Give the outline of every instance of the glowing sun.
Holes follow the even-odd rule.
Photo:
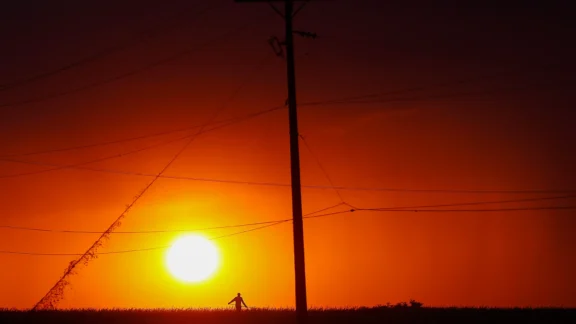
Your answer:
[[[169,249],[166,258],[166,262],[168,269],[173,276],[180,280],[187,282],[199,282],[208,279],[217,269],[219,265],[219,253],[215,245],[209,240],[201,236],[193,235],[187,235],[176,240]]]

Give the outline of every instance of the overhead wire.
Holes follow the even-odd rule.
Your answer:
[[[227,225],[211,227],[188,229],[164,230],[133,231],[115,231],[110,234],[148,234],[171,233],[178,233],[195,232],[226,229],[233,228],[244,227],[267,224],[279,222],[285,220],[275,220],[271,221],[265,221],[261,222],[247,223],[231,225]],[[5,225],[1,225],[0,228],[9,229],[44,232],[61,233],[86,234],[99,234],[104,233],[101,231],[77,230],[65,230],[42,228],[38,228],[17,226]]]
[[[302,141],[310,154],[316,162],[331,186],[336,194],[339,200],[342,204],[346,204],[344,199],[341,193],[340,194],[340,190],[336,189],[336,187],[333,182],[332,179],[318,157],[311,148],[309,144],[303,135],[299,134],[299,136]]]
[[[74,146],[36,151],[21,153],[8,154],[0,155],[0,159],[10,157],[18,157],[62,152],[74,150],[84,149],[127,142],[170,134],[202,127],[199,125],[193,126],[181,128],[137,136],[133,137],[101,142]],[[300,105],[308,105],[337,102],[346,101],[351,97],[344,97],[346,98],[335,99],[316,102],[304,103]],[[223,120],[216,123],[230,121],[228,120]]]
[[[17,173],[12,174],[0,175],[0,179],[7,178],[11,178],[31,175],[35,175],[48,172],[71,168],[77,167],[89,164],[97,163],[116,158],[118,158],[159,147],[193,137],[195,135],[187,135],[185,136],[181,136],[175,139],[166,140],[159,143],[153,144],[129,151],[118,153],[87,161],[72,164],[64,165],[60,165],[53,168],[34,171],[25,172]],[[19,162],[18,160],[4,159],[4,161],[15,162]],[[41,164],[39,163],[32,163],[35,164]]]
[[[303,215],[303,217],[306,217],[311,216],[315,214],[319,213],[332,209],[336,208],[340,206],[345,205],[345,203],[341,203],[335,204],[319,210],[317,210],[314,212],[308,213]]]
[[[464,97],[482,96],[483,95],[503,93],[509,93],[526,90],[537,91],[545,91],[556,90],[562,86],[572,86],[576,84],[576,80],[570,80],[554,84],[549,83],[545,84],[533,84],[529,86],[499,89],[495,89],[480,91],[443,94],[435,95],[425,95],[410,97],[388,98],[383,99],[361,100],[356,99],[354,100],[337,100],[323,101],[305,102],[298,105],[302,106],[334,105],[368,104],[407,101],[415,101],[431,99],[444,99]],[[372,94],[367,95],[368,98],[374,95]]]
[[[530,202],[553,200],[567,199],[576,198],[576,195],[565,195],[563,196],[542,197],[534,198],[515,199],[501,200],[482,201],[472,202],[454,203],[440,204],[427,205],[409,206],[393,207],[371,208],[377,210],[391,210],[408,209],[427,208],[450,207],[470,206],[477,205],[503,204],[511,203]]]
[[[415,88],[409,88],[381,93],[375,93],[351,97],[347,97],[336,99],[299,103],[299,106],[326,105],[337,104],[372,103],[383,103],[388,102],[414,100],[434,98],[443,98],[486,94],[492,92],[478,92],[449,94],[445,94],[434,96],[428,95],[417,97],[391,98],[368,101],[354,101],[359,99],[396,94],[414,91],[425,90],[427,87],[417,87]],[[125,142],[169,134],[196,128],[201,126],[193,126],[156,133],[149,134],[128,138],[83,145],[60,148],[38,151],[24,153],[8,154],[1,155],[0,158],[35,155],[53,153],[88,148]],[[476,79],[470,79],[466,80],[460,80],[444,83],[436,86],[470,82]],[[305,145],[309,148],[309,144],[305,143]],[[572,81],[568,83],[571,84],[576,81]],[[482,77],[487,79],[487,76]]]
[[[159,132],[132,137],[114,140],[100,142],[88,144],[72,146],[62,148],[58,148],[36,151],[21,153],[17,153],[0,155],[0,160],[11,161],[4,158],[19,157],[46,154],[57,153],[90,148],[109,145],[122,143],[166,135],[194,129],[201,127],[201,125],[192,126]],[[304,103],[300,105],[330,104],[333,103],[348,103],[345,98],[343,99],[338,99],[323,101]],[[314,155],[308,143],[307,144],[301,134],[300,136],[310,153]],[[232,117],[231,119],[223,120],[215,123],[221,123],[234,120]],[[26,163],[29,163],[25,161],[15,161],[13,162]],[[32,164],[36,164],[40,162],[29,162]],[[391,99],[395,101],[399,99]],[[318,159],[314,156],[316,160]]]
[[[410,193],[461,194],[571,194],[576,193],[576,189],[557,190],[549,189],[527,189],[523,190],[517,189],[506,190],[490,189],[481,190],[479,189],[433,189],[395,188],[373,187],[337,186],[313,185],[307,185],[303,184],[301,188],[320,190],[362,191],[377,192],[406,192]],[[212,178],[171,175],[170,175],[163,175],[159,178],[168,179],[189,181],[215,183],[221,183],[237,185],[280,187],[290,188],[291,184],[287,183],[252,181],[236,180]],[[129,171],[101,168],[93,168],[75,165],[75,166],[46,163],[40,165],[60,167],[75,170],[84,170],[133,176],[148,177],[154,177],[154,174],[148,173]],[[17,161],[23,163],[30,163],[22,161]]]
[[[477,205],[503,204],[527,202],[535,202],[551,200],[555,200],[576,198],[576,195],[567,195],[565,196],[542,197],[534,198],[514,199],[456,203],[444,204],[391,207],[360,208],[343,202],[306,214],[303,218],[310,218],[315,214],[319,213],[342,206],[349,206],[354,211],[400,211],[408,209],[410,211],[419,210],[423,208],[454,207]],[[268,224],[287,220],[285,219],[267,221],[208,227],[200,228],[182,229],[160,230],[121,231],[115,231],[110,234],[149,234],[172,233],[195,232],[235,228]],[[0,225],[0,229],[59,233],[82,234],[101,234],[103,231],[79,230],[71,230],[31,227],[8,225]],[[452,211],[467,211],[465,210],[449,210]]]
[[[194,126],[182,128],[175,130],[161,132],[133,137],[101,142],[96,143],[73,146],[37,151],[22,153],[11,154],[1,155],[0,160],[9,161],[13,160],[4,160],[7,158],[28,156],[64,152],[68,151],[85,149],[90,148],[110,145],[123,143],[156,137],[177,133],[194,129],[200,127],[199,124],[198,126]],[[21,163],[26,163],[28,162],[14,161]]]
[[[420,211],[428,212],[449,211],[467,211],[465,210],[417,210]],[[379,209],[361,209],[359,210],[370,211],[383,211],[388,210],[393,211],[393,209],[385,209],[381,208]],[[505,210],[509,211],[516,210],[528,210],[526,209],[500,209],[501,210]],[[484,211],[494,211],[499,209],[486,209],[488,210],[481,210]],[[333,185],[333,183],[330,184],[332,185],[330,189],[334,189],[338,187]],[[327,215],[319,215],[315,217],[322,217]],[[272,225],[266,225],[268,226],[272,226],[278,223],[272,223]],[[549,209],[552,207],[548,207],[546,208],[539,208],[542,209]],[[572,208],[574,207],[566,206],[566,208]],[[280,223],[288,220],[279,221],[279,224]],[[479,203],[468,203],[471,204],[481,204]],[[397,207],[400,208],[410,208],[408,207]],[[525,193],[528,191],[523,191],[521,192]],[[475,211],[481,211],[479,210],[472,210]],[[449,206],[447,205],[441,205],[443,206]],[[250,231],[255,230],[253,229],[251,230],[247,230]],[[528,209],[531,210],[536,210],[534,209]],[[307,143],[305,145],[308,147]],[[551,191],[547,191],[545,192],[549,192]],[[481,191],[484,192],[486,191]]]
[[[489,189],[485,190],[471,189],[424,189],[402,188],[379,188],[342,186],[302,185],[303,188],[323,190],[369,191],[382,192],[401,192],[424,193],[443,193],[466,194],[547,194],[576,193],[576,190],[571,189],[563,190],[501,190]],[[155,177],[156,175],[148,173],[137,172],[98,168],[94,168],[84,167],[84,165],[131,154],[155,147],[162,144],[156,144],[151,146],[98,159],[70,165],[66,165],[32,161],[26,161],[14,159],[1,159],[1,160],[19,163],[49,166],[55,167],[52,169],[35,171],[22,174],[0,175],[0,178],[7,178],[35,174],[63,169],[74,169],[135,176],[148,177]],[[171,175],[161,175],[160,177],[166,179],[221,183],[241,185],[266,186],[283,187],[290,187],[290,184],[284,183],[248,181],[207,178],[194,177]],[[221,128],[226,127],[237,122],[262,115],[267,113],[285,108],[285,106],[278,106],[269,109],[232,119],[229,123],[214,127],[205,131],[208,132]],[[186,137],[175,139],[177,141],[186,138]]]
[[[136,196],[134,198],[131,203],[127,205],[125,209],[99,237],[80,257],[69,264],[64,273],[43,297],[34,305],[33,310],[40,308],[52,308],[54,304],[62,299],[65,287],[69,284],[66,278],[73,274],[76,267],[80,264],[86,264],[97,255],[97,249],[102,246],[102,241],[108,237],[108,233],[112,232],[116,228],[120,226],[122,220],[131,209],[158,179],[158,177],[151,180],[145,188]],[[195,137],[191,137],[186,143],[171,159],[158,174],[159,176],[168,169],[193,141]]]
[[[149,29],[138,33],[138,38],[132,41],[114,46],[112,46],[86,57],[64,65],[52,70],[43,72],[27,78],[0,85],[0,92],[14,89],[27,84],[31,83],[57,75],[63,72],[68,71],[80,66],[99,60],[112,54],[118,52],[149,39],[156,34],[177,28],[182,24],[175,24],[177,18],[188,13],[185,11],[181,11],[170,17],[170,24],[167,29]],[[205,7],[187,20],[188,21],[194,18],[198,18],[212,10],[222,6],[224,2]]]
[[[525,209],[519,208],[502,209],[452,210],[398,210],[381,208],[367,209],[363,208],[359,209],[353,209],[346,211],[307,216],[306,218],[312,218],[325,217],[357,211],[376,211],[380,212],[387,211],[403,211],[426,212],[446,212],[448,211],[465,212],[475,211],[473,212],[484,211],[508,211],[531,210],[542,210],[565,209],[574,209],[575,207],[569,206],[557,207],[546,207]],[[179,156],[189,145],[193,141],[195,137],[192,137],[182,149],[175,156],[168,164],[143,191],[135,200],[131,205],[135,203],[157,179],[161,178],[164,172]],[[292,220],[286,219],[267,224],[259,227],[230,234],[217,237],[210,239],[214,240],[250,232],[278,225]],[[118,254],[135,252],[155,250],[168,248],[168,246],[160,247],[142,249],[138,249],[118,251],[102,252],[97,254]],[[36,255],[67,256],[76,255],[85,255],[87,254],[41,254],[35,253],[0,251],[2,253]],[[331,185],[331,189],[336,190],[341,200],[341,204],[345,204],[337,188],[329,179]],[[318,160],[317,160],[321,168],[322,167]],[[481,203],[473,203],[477,205]],[[410,207],[402,207],[406,209]],[[326,174],[327,178],[330,177]],[[308,146],[307,142],[305,145]]]
[[[77,256],[82,254],[74,253],[46,253],[26,252],[10,251],[0,250],[0,254],[9,254],[24,255],[47,256]],[[129,253],[150,251],[157,250],[161,250],[169,248],[171,246],[157,246],[159,247],[144,248],[123,250],[103,252],[99,252],[98,254],[101,255],[124,254]],[[213,238],[209,238],[209,240],[215,240],[238,235],[278,225],[288,221],[279,221],[248,230],[245,230]]]
[[[217,110],[216,114],[206,123],[201,127],[199,131],[190,138],[186,147],[200,134],[204,132],[204,128],[214,119],[219,115],[221,111],[225,109],[227,105],[240,91],[248,82],[243,82],[232,94],[224,103],[221,108]],[[178,153],[173,160],[171,160],[165,169],[164,169],[154,178],[152,183],[156,181],[166,170],[174,161],[176,159],[181,155],[184,149]],[[266,60],[271,55],[266,55],[255,67],[255,69],[260,67]],[[251,117],[262,115],[263,111],[254,113],[247,115]],[[268,109],[268,111],[274,111],[280,108],[276,107],[271,109]],[[235,118],[238,120],[243,120],[247,118],[244,116],[239,118]],[[150,185],[143,191],[145,192],[151,185]],[[250,71],[250,75],[252,75],[254,71]],[[218,127],[224,126],[223,124]],[[214,130],[215,128],[209,129]],[[139,196],[135,199],[137,200]],[[99,233],[102,234],[102,232]]]
[[[254,19],[245,24],[226,33],[216,38],[214,38],[206,42],[195,48],[183,50],[165,58],[152,62],[137,69],[102,80],[89,83],[85,85],[74,88],[37,97],[25,100],[2,104],[0,104],[0,108],[13,107],[39,102],[56,98],[79,92],[114,82],[142,73],[156,67],[176,60],[196,50],[200,49],[213,43],[227,39],[236,33],[245,29],[258,22],[258,19]]]
[[[194,136],[189,138],[185,145],[181,148],[154,178],[149,183],[132,201],[126,208],[114,221],[107,229],[80,257],[69,265],[62,276],[42,298],[34,305],[33,310],[40,308],[53,308],[54,304],[60,301],[63,297],[64,290],[68,283],[67,277],[73,274],[78,264],[82,263],[86,264],[98,255],[98,248],[102,246],[104,239],[108,238],[108,233],[112,232],[121,225],[121,221],[130,210],[152,186],[160,177],[183,153],[204,129],[217,118],[220,113],[227,108],[227,104],[238,94],[241,89],[245,86],[246,82],[243,82],[223,103],[221,107],[215,111],[214,115],[202,126]],[[259,67],[262,62],[269,56],[267,56],[255,67]]]
[[[305,219],[310,219],[327,217],[349,213],[360,212],[364,211],[367,212],[429,212],[490,212],[517,211],[553,210],[572,210],[576,209],[576,206],[551,206],[549,207],[512,208],[488,209],[462,210],[455,209],[433,210],[435,209],[421,210],[393,209],[383,208],[362,208],[339,211],[321,214],[312,214],[302,217]],[[281,220],[271,221],[266,222],[252,223],[262,225],[260,227],[211,238],[213,240],[233,236],[266,228],[292,221],[292,219],[285,219]],[[39,256],[76,256],[80,254],[68,253],[43,253],[14,251],[0,250],[0,254],[32,255]],[[157,246],[159,247],[144,248],[125,250],[102,252],[98,253],[99,255],[131,253],[165,249],[169,248],[171,246]]]
[[[253,223],[251,225],[263,225],[258,227],[250,229],[214,237],[207,239],[212,240],[216,240],[243,234],[278,225],[291,221],[293,219],[285,219],[273,221]],[[0,250],[0,254],[32,255],[43,256],[77,256],[82,254],[74,253],[46,253],[24,252]],[[171,246],[160,246],[156,247],[135,249],[114,251],[100,252],[99,255],[114,254],[119,254],[148,251],[166,249]],[[311,218],[323,215],[333,215],[345,213],[350,211],[322,214],[318,215],[318,213],[335,207],[337,205],[325,208],[307,214],[303,217]]]
[[[167,135],[168,135],[199,128],[203,125],[196,125],[175,129],[131,137],[94,143],[72,146],[28,152],[24,153],[19,153],[0,155],[0,160],[7,158],[46,154],[57,153],[76,150],[86,149],[90,148],[110,145],[123,143]],[[237,119],[237,117],[233,118],[230,118],[218,121],[210,124],[219,124],[228,122],[233,121]]]
[[[373,208],[367,208],[357,209],[360,211],[368,211],[385,212],[389,211],[394,212],[410,212],[429,213],[452,212],[465,212],[469,213],[480,212],[502,212],[525,211],[554,210],[576,210],[576,205],[573,206],[557,206],[535,207],[529,207],[521,208],[523,207],[513,208],[484,209],[406,209]]]
[[[430,88],[441,88],[456,85],[468,84],[484,80],[492,80],[501,77],[503,73],[493,73],[473,77],[449,81],[433,83],[433,84],[388,91],[371,93],[362,95],[351,96],[338,99],[316,101],[299,103],[299,106],[324,105],[328,104],[341,103],[355,102],[355,100],[374,98],[385,96],[424,91]],[[553,63],[542,66],[540,68],[548,69],[563,68],[560,64]]]
[[[300,5],[299,7],[295,9],[292,15],[292,17],[294,17],[310,2],[310,0],[304,0]]]
[[[274,107],[259,112],[248,114],[244,116],[240,116],[232,119],[227,123],[210,128],[206,130],[202,130],[198,134],[182,136],[177,138],[146,146],[136,149],[91,160],[67,165],[49,163],[33,161],[26,161],[8,158],[0,158],[0,161],[46,166],[50,166],[54,168],[25,172],[12,174],[0,175],[0,179],[5,178],[11,178],[23,176],[34,175],[54,171],[66,169],[81,169],[90,170],[90,168],[81,168],[85,165],[96,163],[137,153],[158,147],[163,146],[202,134],[214,131],[243,121],[252,118],[281,109],[283,107]],[[158,176],[151,174],[146,175],[152,177]],[[114,172],[115,173],[119,173],[122,171]]]
[[[73,150],[89,148],[107,145],[115,144],[143,139],[175,133],[200,127],[201,126],[193,126],[183,128],[149,134],[128,138],[89,144],[60,148],[38,151],[23,153],[9,154],[1,155],[0,159],[8,157],[14,157],[45,154],[61,152]],[[344,104],[369,103],[382,103],[400,101],[408,101],[426,99],[445,98],[480,95],[490,93],[496,93],[493,91],[484,91],[482,92],[476,92],[435,95],[428,95],[417,97],[393,98],[368,101],[351,101],[346,98],[312,102],[305,102],[298,105],[302,106],[319,105]],[[308,143],[304,142],[311,154],[313,154]],[[216,123],[226,122],[230,120],[224,120]],[[569,84],[575,83],[576,81],[571,81]],[[386,94],[390,94],[394,92],[389,92]],[[373,95],[365,95],[369,97]]]
[[[266,221],[247,223],[209,227],[190,229],[164,230],[131,231],[115,231],[110,234],[148,234],[171,233],[194,232],[235,228],[253,226],[273,223],[286,221],[285,219],[283,220],[278,220]],[[86,234],[100,234],[104,232],[100,231],[76,230],[66,230],[56,229],[40,228],[6,225],[0,225],[0,228],[16,230],[35,231],[42,232],[63,233]],[[340,203],[316,211],[305,215],[308,216],[320,213],[344,205]]]

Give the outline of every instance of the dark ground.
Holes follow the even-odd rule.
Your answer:
[[[344,323],[385,323],[389,324],[404,323],[408,324],[417,323],[459,324],[488,323],[576,323],[576,309],[505,309],[483,308],[421,308],[378,307],[374,308],[340,309],[310,310],[309,315],[309,324],[321,323],[325,324]],[[263,323],[269,323],[278,324],[295,322],[295,313],[289,310],[281,310],[259,309],[244,311],[240,314],[227,310],[95,310],[49,311],[33,312],[4,310],[0,311],[0,323],[4,324],[21,323],[104,323],[108,324],[117,323],[127,324],[134,323],[142,324],[167,323],[233,323],[237,324],[250,323],[254,324]]]

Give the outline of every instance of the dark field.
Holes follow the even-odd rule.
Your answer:
[[[461,324],[482,323],[576,323],[576,309],[504,309],[482,308],[412,308],[377,307],[373,308],[341,309],[318,309],[309,311],[309,324],[360,323],[385,323],[389,324],[402,323],[410,324],[415,323]],[[95,310],[49,311],[33,312],[0,310],[0,323],[4,324],[21,323],[103,323],[142,324],[219,323],[250,324],[271,323],[275,324],[290,323],[295,323],[295,313],[289,310],[255,309],[244,311],[239,314],[230,310],[181,310],[151,309],[149,310]]]

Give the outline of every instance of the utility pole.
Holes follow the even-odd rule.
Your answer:
[[[285,22],[285,41],[280,45],[285,45],[286,49],[289,122],[290,150],[291,164],[291,180],[292,198],[294,255],[295,273],[295,285],[296,307],[297,319],[300,324],[305,324],[307,321],[307,300],[305,266],[304,239],[300,171],[299,142],[296,91],[293,35],[295,31],[293,30],[294,4],[297,0],[233,0],[236,2],[269,2],[277,13],[283,16]],[[285,7],[283,15],[279,10],[274,7],[273,2],[284,2]],[[306,37],[313,34],[307,33],[297,32],[301,35]],[[299,2],[308,2],[305,0],[301,0]]]
[[[305,268],[304,233],[303,230],[303,214],[302,209],[301,186],[299,149],[299,141],[296,94],[295,69],[293,46],[293,30],[292,26],[293,10],[293,0],[285,0],[285,35],[287,70],[288,104],[289,112],[289,124],[291,171],[292,206],[293,214],[293,234],[295,274],[296,310],[299,323],[304,324],[307,318],[307,298]]]

